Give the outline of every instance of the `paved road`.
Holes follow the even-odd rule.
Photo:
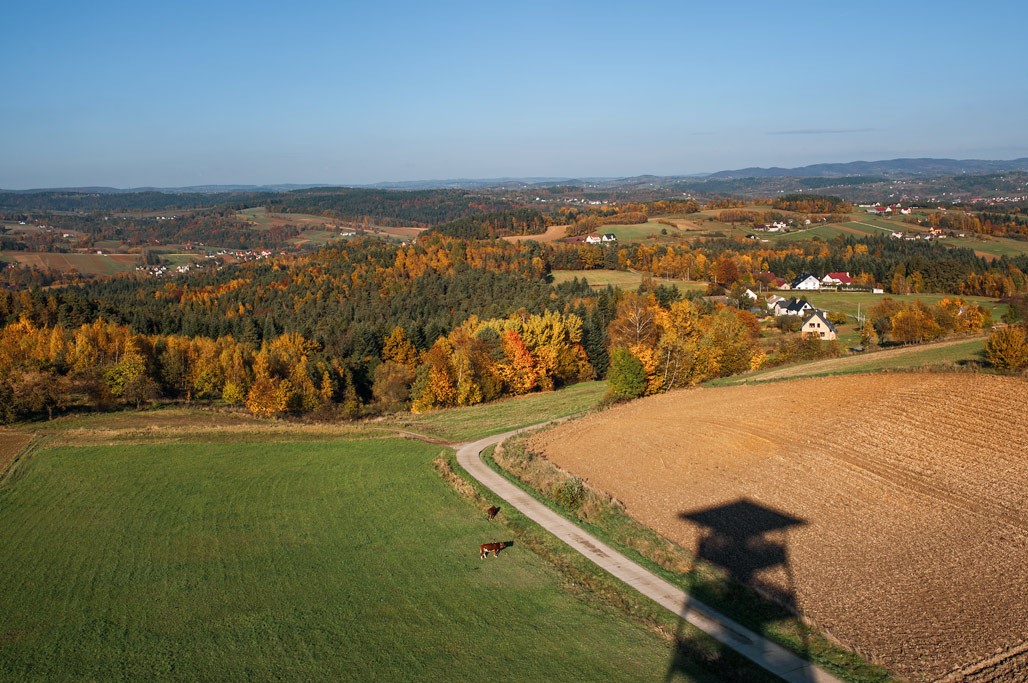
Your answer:
[[[457,459],[461,466],[476,479],[521,512],[605,570],[712,637],[790,683],[842,683],[839,679],[713,610],[621,554],[551,510],[488,467],[480,457],[483,450],[518,432],[513,431],[458,446]]]

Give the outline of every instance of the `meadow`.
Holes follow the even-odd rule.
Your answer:
[[[497,559],[479,560],[478,544],[505,534],[430,468],[441,448],[412,440],[359,438],[265,444],[254,431],[234,432],[235,440],[214,443],[182,433],[169,443],[144,430],[136,442],[68,446],[77,440],[74,428],[35,452],[0,489],[0,568],[6,584],[0,599],[0,679],[25,681],[248,680],[480,680],[485,673],[507,680],[657,680],[663,678],[672,652],[665,638],[596,600],[583,601],[562,588],[563,577],[540,557],[516,543]],[[97,434],[100,442],[116,434],[110,430]]]
[[[1007,305],[985,297],[971,296],[960,297],[951,294],[923,293],[903,295],[891,294],[877,294],[865,291],[836,291],[832,290],[802,291],[797,290],[777,292],[780,296],[788,296],[806,297],[810,304],[820,309],[841,312],[854,319],[859,314],[866,317],[868,310],[886,298],[890,298],[899,303],[907,303],[919,300],[928,305],[933,305],[946,298],[962,298],[969,302],[975,302],[990,313],[995,322],[1009,309]]]
[[[836,358],[824,359],[765,369],[710,381],[705,386],[725,386],[810,377],[869,373],[887,371],[910,371],[936,368],[948,369],[982,363],[985,338],[980,336],[971,338],[956,338],[928,344],[910,345],[859,354],[846,355]],[[843,344],[854,343],[854,338],[844,339]]]
[[[553,283],[558,284],[577,278],[587,280],[592,289],[601,289],[610,285],[627,290],[635,290],[643,283],[644,274],[632,271],[616,271],[598,269],[594,270],[558,270],[552,271]],[[675,280],[668,280],[653,278],[653,284],[665,284],[674,286],[683,292],[691,290],[698,291],[706,291],[708,283],[697,281]]]
[[[321,216],[298,213],[269,213],[265,207],[254,207],[241,210],[236,214],[239,219],[254,223],[256,229],[268,229],[276,225],[295,225],[302,228],[307,227],[322,226],[331,220]]]
[[[63,272],[76,271],[83,274],[94,275],[110,275],[135,271],[135,267],[141,263],[141,256],[137,254],[110,254],[7,251],[0,255],[0,259],[42,269],[51,269]]]
[[[614,234],[620,242],[654,239],[666,241],[671,240],[681,232],[685,232],[677,228],[652,220],[645,223],[624,225],[615,224],[605,225],[596,228],[595,232],[599,234]]]

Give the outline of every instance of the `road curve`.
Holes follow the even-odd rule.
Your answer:
[[[481,451],[523,430],[516,430],[457,446],[457,461],[468,473],[519,511],[606,571],[728,647],[790,683],[843,683],[838,678],[715,611],[626,557],[548,508],[487,466],[481,459]]]

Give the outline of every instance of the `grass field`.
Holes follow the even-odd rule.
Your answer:
[[[296,237],[286,241],[296,247],[310,246],[319,247],[331,242],[350,238],[341,236],[339,231],[333,230],[321,230],[314,229],[310,230],[306,230]]]
[[[982,362],[982,352],[984,348],[984,336],[971,339],[948,340],[931,344],[906,346],[831,359],[826,359],[767,369],[715,380],[708,382],[706,386],[726,386],[805,377],[815,377],[867,373],[891,370],[909,370],[936,367],[949,367]]]
[[[969,248],[975,250],[979,255],[989,257],[1013,257],[1028,254],[1028,241],[1022,241],[999,237],[993,237],[987,240],[978,238],[966,238],[946,238],[945,243],[951,246]]]
[[[832,224],[827,224],[814,227],[810,227],[783,234],[766,234],[760,233],[759,236],[774,242],[787,242],[812,239],[817,237],[827,241],[840,235],[851,237],[865,237],[866,233],[848,227],[844,225]]]
[[[619,241],[637,241],[652,238],[667,240],[680,232],[678,229],[658,222],[654,220],[642,224],[622,225],[613,224],[600,226],[594,231],[600,234],[614,234]],[[666,231],[669,235],[664,235],[661,231]]]
[[[484,676],[521,681],[663,680],[671,653],[666,641],[627,617],[592,602],[581,602],[560,588],[562,578],[538,556],[517,545],[488,562],[478,559],[477,546],[503,533],[429,468],[439,446],[388,439],[282,444],[181,442],[38,449],[15,482],[0,492],[0,571],[5,578],[0,600],[0,679],[21,681],[256,680],[376,680],[479,681]]]
[[[62,272],[76,271],[83,274],[96,275],[110,275],[133,271],[141,262],[140,254],[101,254],[33,252],[8,251],[0,253],[0,259],[38,268],[53,269]]]
[[[797,296],[805,296],[812,306],[825,310],[842,312],[851,317],[856,317],[859,308],[861,315],[866,315],[869,309],[887,297],[901,303],[920,300],[929,305],[935,304],[945,298],[955,298],[957,295],[926,293],[905,295],[883,294],[874,294],[870,292],[822,291],[778,292],[783,296],[791,294]],[[1000,317],[1007,312],[1007,305],[984,297],[967,296],[963,299],[979,303],[985,310],[990,311],[994,321],[998,321]]]
[[[322,225],[330,221],[324,217],[309,214],[293,213],[282,214],[276,213],[268,213],[265,207],[253,207],[237,212],[237,218],[255,223],[255,229],[267,229],[277,225],[295,225],[301,227],[310,227]]]
[[[610,285],[627,290],[636,290],[644,279],[644,274],[628,271],[594,270],[554,270],[552,274],[554,283],[558,284],[577,278],[587,280],[593,289],[600,289]],[[695,290],[706,290],[707,286],[706,282],[676,280],[653,279],[655,284],[672,284],[682,291]]]
[[[471,441],[494,434],[584,412],[596,406],[607,392],[607,382],[597,381],[577,384],[554,392],[537,393],[478,406],[440,410],[422,414],[397,415],[388,419],[385,423],[451,443]]]

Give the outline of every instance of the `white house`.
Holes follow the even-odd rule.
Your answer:
[[[807,273],[803,273],[793,280],[790,286],[791,289],[796,290],[819,290],[821,285],[820,281],[817,277]]]
[[[775,316],[794,315],[808,315],[816,310],[808,301],[793,298],[788,300],[782,300],[776,303],[772,311]]]
[[[849,272],[833,272],[825,275],[821,280],[821,284],[828,286],[850,285],[854,284]]]
[[[813,335],[822,339],[829,340],[834,340],[837,336],[837,330],[833,324],[827,319],[821,311],[815,310],[811,316],[805,320],[801,328],[801,334],[806,335]]]

